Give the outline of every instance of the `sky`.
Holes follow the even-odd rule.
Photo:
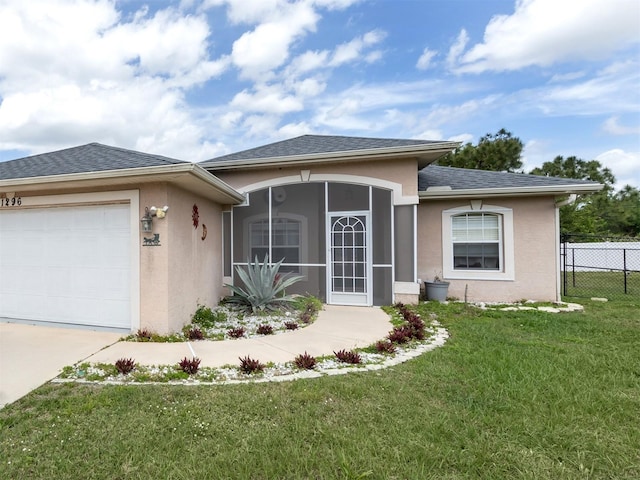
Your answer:
[[[195,162],[305,134],[445,140],[477,143],[481,136],[505,128],[524,143],[523,159],[525,172],[559,155],[599,161],[615,174],[617,189],[628,184],[640,189],[640,0],[148,0],[0,0],[0,161],[96,142]]]

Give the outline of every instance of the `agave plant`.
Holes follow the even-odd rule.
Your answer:
[[[279,307],[287,304],[293,300],[294,296],[285,294],[286,288],[301,280],[302,276],[286,276],[278,274],[279,269],[284,259],[270,265],[268,254],[261,265],[256,255],[254,263],[248,263],[246,270],[236,266],[237,273],[244,285],[244,288],[232,285],[226,285],[234,294],[226,299],[227,303],[237,305],[253,312],[269,310],[275,310]]]

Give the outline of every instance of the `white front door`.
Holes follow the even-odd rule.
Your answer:
[[[371,252],[371,237],[369,227],[370,221],[369,212],[342,212],[327,214],[328,250],[328,303],[332,304],[355,305],[372,305],[372,296],[371,279],[372,275]]]

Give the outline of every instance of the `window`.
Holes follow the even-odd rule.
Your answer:
[[[503,207],[483,204],[481,200],[473,200],[469,205],[442,211],[442,271],[445,278],[454,279],[514,280],[515,273],[514,256],[513,209]]]
[[[467,213],[452,217],[453,264],[455,269],[495,270],[499,271],[501,267],[501,219],[499,215],[487,213]]]
[[[276,262],[283,260],[283,264],[297,264],[301,263],[300,247],[301,233],[301,222],[297,220],[286,218],[273,218],[271,225],[271,234],[272,238],[271,247],[271,261]],[[261,219],[250,223],[250,257],[252,261],[257,256],[261,262],[269,252],[269,223],[268,219]],[[299,272],[298,266],[287,266],[283,265],[280,270],[284,272]]]

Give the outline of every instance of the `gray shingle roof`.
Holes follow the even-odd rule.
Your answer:
[[[37,177],[123,169],[160,166],[186,163],[182,161],[157,155],[148,154],[120,148],[108,146],[97,143],[92,143],[85,145],[8,161],[0,162],[0,180]]]
[[[387,148],[440,143],[436,141],[400,139],[392,139],[357,137],[341,136],[310,135],[305,135],[215,158],[201,163],[202,167],[215,167],[216,163],[220,162],[244,160],[251,160],[286,157],[302,155],[318,154]]]
[[[597,185],[596,182],[566,178],[550,177],[526,174],[489,171],[430,165],[418,172],[418,191],[426,191],[428,187],[450,186],[452,190],[483,189],[533,187],[546,187],[576,185]]]

